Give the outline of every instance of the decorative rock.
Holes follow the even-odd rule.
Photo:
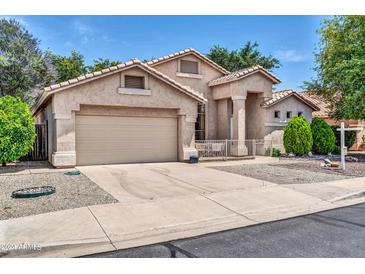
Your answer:
[[[293,158],[291,157],[295,157],[295,154],[291,152],[288,154],[288,157]]]
[[[358,158],[351,156],[345,156],[345,161],[350,162],[358,162]]]
[[[332,162],[330,162],[332,161],[327,158],[326,158],[323,160],[326,165],[331,165]]]
[[[312,152],[308,152],[308,156],[311,157],[313,156]]]

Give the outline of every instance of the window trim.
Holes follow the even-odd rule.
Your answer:
[[[135,95],[150,96],[152,93],[151,89],[149,89],[149,77],[147,73],[134,71],[125,71],[120,74],[120,86],[117,90],[118,94],[131,95]],[[144,78],[144,89],[132,88],[126,88],[125,85],[125,76],[129,76],[142,77]]]
[[[146,84],[145,77],[146,76],[138,75],[133,75],[125,74],[124,77],[124,88],[129,89],[137,89],[142,90],[146,89],[145,82]],[[127,77],[134,78],[140,78],[142,83],[142,88],[138,88],[128,87],[126,85],[126,79]]]
[[[274,118],[276,119],[280,119],[281,117],[281,111],[279,110],[274,110]],[[278,112],[278,118],[276,115]]]
[[[179,59],[179,67],[178,72],[187,74],[198,75],[200,74],[200,62],[195,60],[183,59]],[[187,62],[196,63],[197,67],[197,73],[190,72],[186,72],[182,71],[182,62],[185,62],[183,61]]]

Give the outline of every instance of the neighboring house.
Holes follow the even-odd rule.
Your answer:
[[[327,103],[319,96],[310,92],[306,91],[306,92],[299,93],[306,99],[319,107],[319,110],[312,113],[313,117],[319,117],[325,120],[328,124],[332,126],[336,125],[339,126],[342,121],[344,122],[346,127],[360,127],[364,128],[364,130],[356,132],[356,139],[354,144],[349,150],[365,150],[365,145],[363,141],[363,137],[365,134],[365,120],[335,120],[329,116],[329,107]]]
[[[290,89],[290,90],[277,91],[272,93],[272,99],[265,102],[261,105],[266,109],[265,133],[264,140],[271,140],[273,147],[280,149],[284,153],[285,151],[283,143],[283,130],[292,117],[297,116],[303,116],[308,122],[312,122],[312,115],[313,111],[319,111],[319,107],[311,101],[308,100],[295,91]]]
[[[235,139],[233,140],[263,139],[274,130],[283,126],[287,110],[295,116],[299,110],[310,120],[310,111],[317,108],[292,91],[275,101],[277,93],[273,97],[272,86],[281,82],[273,74],[259,66],[232,72],[228,71],[193,49],[186,50],[144,63],[136,59],[129,62],[98,71],[45,88],[32,109],[38,123],[46,123],[48,130],[48,147],[49,161],[56,167],[81,165],[188,160],[191,155],[196,155],[195,140]],[[238,156],[248,154],[244,145],[235,148],[234,154]],[[276,110],[280,111],[280,118],[274,116]],[[284,107],[288,102],[290,109]]]

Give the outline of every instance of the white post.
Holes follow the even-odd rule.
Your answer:
[[[341,122],[341,166],[344,171],[345,171],[345,127],[344,122]]]
[[[341,132],[341,166],[344,171],[345,169],[345,148],[346,150],[345,143],[345,131],[360,131],[364,129],[359,127],[355,128],[345,128],[344,122],[341,122],[341,128],[336,130]]]

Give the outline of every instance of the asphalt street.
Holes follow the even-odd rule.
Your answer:
[[[86,257],[113,258],[200,258],[282,258],[302,257],[306,258],[357,257],[365,257],[365,204],[357,205],[299,217],[221,232],[185,239],[147,246],[91,255]]]

